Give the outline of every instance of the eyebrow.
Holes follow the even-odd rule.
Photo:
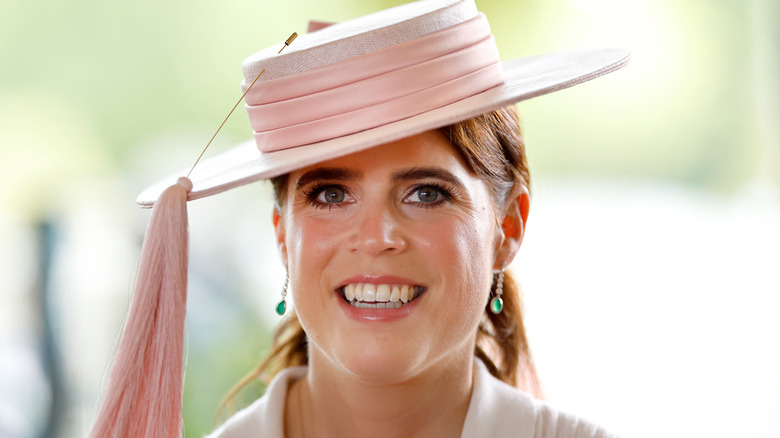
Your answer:
[[[296,190],[313,182],[321,180],[335,180],[342,181],[357,180],[362,178],[362,172],[358,170],[352,169],[333,167],[322,167],[304,173],[296,182]]]
[[[360,180],[363,176],[361,171],[354,169],[334,167],[324,167],[311,170],[303,174],[296,182],[296,190],[313,182],[323,180],[348,181]],[[398,182],[431,178],[441,180],[462,188],[464,185],[460,179],[452,173],[444,169],[436,167],[416,167],[405,169],[394,173],[391,178],[393,182]]]
[[[393,174],[392,179],[394,182],[398,182],[410,180],[416,180],[430,178],[438,179],[459,187],[464,187],[463,182],[454,174],[444,169],[436,167],[416,167],[400,171]]]

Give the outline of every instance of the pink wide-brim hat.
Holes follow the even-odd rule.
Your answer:
[[[188,195],[189,200],[210,196],[248,183],[277,176],[324,161],[458,122],[521,101],[576,85],[619,69],[628,62],[629,53],[622,49],[579,50],[501,62],[486,17],[477,10],[473,0],[422,0],[329,26],[301,36],[278,55],[280,45],[263,50],[247,58],[243,65],[245,91],[262,70],[262,75],[244,99],[255,138],[197,164],[190,177],[194,187]],[[189,172],[188,168],[154,184],[140,194],[136,200],[142,207],[151,207],[163,191]]]

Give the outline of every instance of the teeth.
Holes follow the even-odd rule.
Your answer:
[[[382,284],[377,286],[376,291],[376,302],[386,302],[390,301],[391,286],[386,284]]]
[[[357,298],[361,301],[369,302],[373,302],[377,301],[376,296],[376,286],[373,284],[364,284],[362,292],[362,299]]]
[[[357,284],[350,284],[343,287],[344,297],[352,306],[360,308],[385,308],[389,309],[398,308],[411,301],[424,291],[424,287],[416,286],[393,284],[381,284],[377,285],[368,283],[359,283]]]
[[[369,303],[357,301],[355,302],[351,302],[350,304],[358,308],[378,308],[395,309],[400,308],[403,304],[399,302],[394,303],[390,302],[386,303]]]
[[[395,303],[399,301],[400,299],[400,287],[397,285],[393,285],[392,290],[390,296],[390,301]]]
[[[363,288],[363,284],[356,284],[354,290],[354,296],[352,300],[349,301],[362,301],[363,294],[362,293]]]

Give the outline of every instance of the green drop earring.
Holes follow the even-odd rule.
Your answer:
[[[289,274],[286,274],[285,280],[281,295],[281,300],[277,304],[275,309],[277,314],[281,316],[286,312],[286,308],[287,306],[286,301],[286,297],[288,289],[289,279]]]
[[[491,299],[490,304],[490,309],[493,314],[499,314],[502,312],[504,305],[502,297],[503,290],[504,276],[504,271],[506,267],[506,263],[502,263],[501,269],[493,273],[496,274],[497,272],[497,278],[495,290],[495,296]]]

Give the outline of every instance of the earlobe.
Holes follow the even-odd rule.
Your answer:
[[[284,222],[278,209],[274,206],[272,214],[272,220],[274,227],[276,236],[277,246],[281,260],[284,266],[287,267],[287,259],[286,236],[286,232]]]

